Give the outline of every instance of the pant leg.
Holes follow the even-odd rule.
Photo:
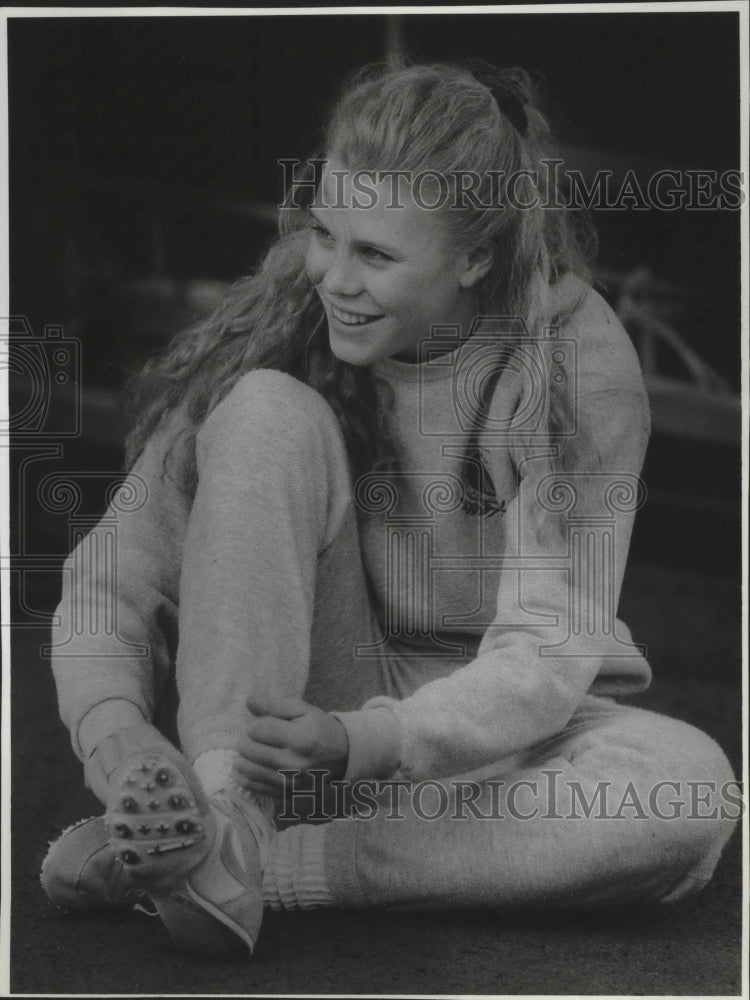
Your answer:
[[[354,635],[370,636],[375,628],[359,548],[346,453],[340,428],[330,407],[318,393],[297,380],[277,371],[259,370],[246,374],[204,423],[197,441],[198,485],[186,536],[182,564],[177,682],[179,697],[178,727],[182,748],[190,760],[211,749],[233,749],[247,719],[246,696],[302,696],[308,683],[314,634],[325,634],[325,648],[317,661],[330,662],[355,686],[349,667]],[[364,691],[372,680],[359,672]],[[356,700],[357,690],[349,690],[347,697]]]
[[[587,698],[561,735],[535,748],[520,761],[502,763],[484,773],[439,782],[425,783],[417,805],[417,786],[406,789],[399,807],[402,819],[393,818],[394,788],[380,792],[375,818],[333,820],[326,833],[326,872],[338,905],[356,907],[388,904],[410,908],[476,906],[539,908],[584,907],[649,898],[671,901],[702,887],[710,878],[739,811],[734,786],[734,806],[721,791],[734,778],[723,753],[705,734],[681,722],[597,698]],[[465,805],[473,790],[479,791],[471,806]]]

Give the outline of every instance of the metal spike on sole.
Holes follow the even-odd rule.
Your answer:
[[[173,851],[183,850],[194,845],[195,841],[193,839],[175,844],[157,844],[152,848],[148,849],[148,853],[154,855],[167,853]]]
[[[162,890],[166,884],[179,881],[204,858],[208,850],[213,827],[207,823],[210,812],[208,802],[188,762],[175,751],[173,759],[171,752],[156,748],[134,753],[122,763],[112,778],[113,794],[105,818],[110,847],[127,866],[134,880],[147,891],[152,887]],[[147,781],[141,777],[148,773]]]

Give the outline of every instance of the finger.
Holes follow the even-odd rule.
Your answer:
[[[288,747],[293,735],[292,728],[288,722],[271,716],[265,716],[250,720],[246,727],[247,736],[254,742],[278,748]]]
[[[254,720],[246,727],[246,737],[251,745],[262,746],[296,755],[303,759],[277,758],[288,760],[291,766],[305,763],[314,745],[309,730],[300,717],[290,721],[267,717]]]
[[[251,713],[256,716],[260,717],[274,713],[267,711],[268,699],[251,693],[246,699],[245,705]]]
[[[298,757],[285,748],[279,748],[256,742],[251,739],[244,738],[239,741],[238,747],[239,757],[237,763],[244,761],[277,771],[283,768],[295,768],[299,765]]]
[[[245,785],[252,783],[257,786],[263,786],[267,790],[283,791],[284,778],[277,770],[251,761],[239,760],[235,764],[236,772],[241,784]]]
[[[243,788],[248,791],[259,797],[279,801],[283,799],[283,792],[280,788],[270,786],[265,783],[255,781],[247,778],[243,784]]]
[[[249,764],[256,764],[275,772],[286,771],[299,773],[304,771],[308,768],[310,763],[306,755],[288,747],[280,748],[258,743],[243,737],[238,746],[239,756],[238,763],[245,761]]]
[[[293,719],[308,713],[311,707],[300,698],[268,697],[261,700],[251,694],[246,700],[246,705],[253,714],[271,716],[287,720]]]

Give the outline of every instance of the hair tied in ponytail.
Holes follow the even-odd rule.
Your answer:
[[[470,71],[477,81],[487,87],[501,112],[511,123],[521,137],[525,139],[529,126],[529,119],[525,108],[531,97],[532,84],[527,71],[518,67],[500,69],[485,60],[476,57],[464,60],[465,67]]]
[[[494,98],[500,110],[511,122],[522,138],[526,136],[529,123],[522,98],[515,90],[500,83],[493,83],[490,88]]]

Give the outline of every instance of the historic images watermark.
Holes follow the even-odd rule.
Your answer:
[[[663,780],[644,787],[631,780],[624,783],[601,781],[585,784],[581,781],[563,777],[563,770],[540,769],[536,778],[470,780],[456,779],[410,781],[405,779],[344,781],[328,779],[328,771],[319,769],[303,772],[291,769],[280,772],[285,778],[278,817],[282,821],[340,819],[350,817],[369,821],[380,815],[390,821],[402,821],[411,815],[427,822],[445,819],[460,821],[632,821],[693,821],[738,820],[744,813],[743,785],[736,781],[718,782],[698,779],[686,781]]]
[[[565,161],[557,158],[542,159],[540,170],[523,169],[511,172],[493,170],[482,173],[471,170],[437,171],[329,169],[328,173],[332,182],[326,195],[321,179],[329,160],[318,158],[303,161],[293,158],[278,159],[283,188],[288,194],[280,209],[372,209],[384,200],[386,209],[404,209],[406,189],[419,208],[431,211],[446,209],[491,211],[514,210],[542,210],[675,211],[738,211],[746,201],[744,173],[736,169],[660,169],[644,177],[630,168],[624,174],[601,168],[588,175],[578,169],[565,167]]]
[[[10,551],[0,556],[0,566],[11,574],[14,597],[14,621],[9,616],[5,624],[14,628],[38,627],[40,620],[50,621],[49,612],[36,609],[29,598],[41,576],[62,574],[69,607],[62,616],[52,616],[53,641],[41,647],[41,656],[92,657],[90,637],[107,639],[106,657],[149,657],[148,644],[130,642],[119,635],[120,581],[118,526],[122,517],[146,505],[149,490],[145,479],[133,473],[123,480],[123,472],[87,469],[58,471],[54,468],[63,457],[65,443],[82,437],[82,344],[78,338],[66,336],[62,325],[46,325],[41,333],[34,330],[24,315],[0,319],[0,367],[8,369],[10,398],[8,417],[0,425],[0,446],[13,448],[11,495],[14,504]],[[27,524],[35,515],[50,521],[65,517],[66,533],[65,552],[32,549]],[[97,503],[103,490],[106,513],[102,516]]]

